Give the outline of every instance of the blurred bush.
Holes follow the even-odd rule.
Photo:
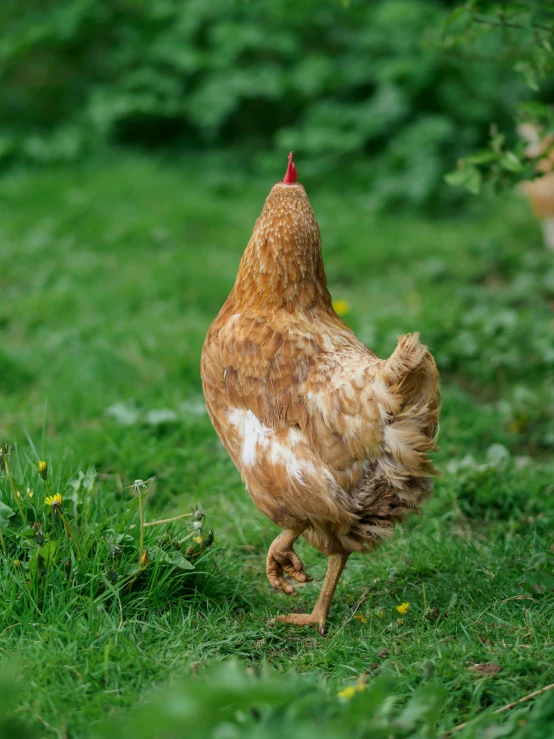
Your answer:
[[[0,22],[7,31],[0,42],[0,162],[20,161],[47,162],[76,160],[104,142],[155,147],[175,145],[194,148],[249,147],[254,163],[274,166],[270,151],[281,155],[293,147],[303,159],[303,178],[318,177],[345,165],[353,178],[375,193],[374,205],[426,203],[445,190],[440,179],[462,154],[486,140],[489,122],[505,123],[525,88],[509,62],[471,64],[438,44],[452,3],[435,0],[396,0],[336,2],[276,0],[270,3],[222,0],[32,0],[8,0],[0,10]]]

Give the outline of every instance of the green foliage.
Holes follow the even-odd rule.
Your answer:
[[[115,506],[114,496],[100,495],[96,487],[96,470],[92,467],[69,476],[64,467],[59,470],[49,464],[43,480],[35,466],[8,451],[10,445],[3,445],[1,457],[5,473],[0,480],[0,531],[2,535],[3,562],[0,577],[0,596],[5,605],[2,618],[6,622],[19,619],[29,611],[48,621],[61,607],[85,614],[97,610],[128,615],[137,608],[159,607],[187,595],[194,588],[193,563],[213,541],[213,533],[202,534],[202,514],[198,511],[178,521],[152,526],[146,524],[140,537],[141,519],[138,513],[150,482],[137,481],[120,495]],[[64,491],[53,495],[52,490]]]
[[[445,735],[438,729],[437,722],[445,696],[440,686],[429,681],[417,688],[407,703],[401,706],[395,693],[396,681],[389,675],[380,677],[367,686],[363,682],[353,686],[352,695],[339,699],[318,687],[313,680],[294,676],[286,679],[263,666],[261,670],[245,669],[235,662],[214,666],[201,680],[191,680],[159,692],[148,705],[119,723],[109,722],[94,735],[95,739],[154,739],[185,735],[195,739],[276,739],[285,736],[295,739],[305,739],[316,736],[326,739],[430,739]],[[489,714],[460,734],[461,739],[489,739],[496,736],[508,739],[549,739],[554,715],[554,695],[545,695],[528,719],[516,712],[502,727]]]
[[[442,175],[464,152],[484,142],[490,121],[504,123],[523,90],[509,60],[482,69],[440,49],[439,40],[448,9],[437,0],[399,0],[322,4],[319,0],[256,2],[217,0],[162,0],[158,2],[113,0],[61,0],[45,3],[6,4],[0,11],[4,27],[10,28],[0,44],[0,80],[3,92],[0,102],[0,161],[18,159],[42,163],[76,160],[105,141],[155,147],[177,144],[190,148],[240,146],[245,152],[242,168],[248,160],[273,172],[291,148],[302,158],[302,181],[332,175],[340,164],[372,193],[373,208],[393,203],[420,205],[440,196],[455,197],[441,186]]]
[[[434,726],[439,712],[442,693],[438,686],[425,686],[416,691],[409,704],[399,708],[390,678],[380,678],[367,689],[358,690],[351,700],[338,698],[321,689],[312,679],[294,677],[285,679],[263,665],[261,670],[246,670],[235,662],[214,666],[201,680],[191,680],[159,693],[149,705],[127,720],[99,731],[98,739],[122,736],[140,739],[186,735],[194,739],[219,736],[270,739],[285,735],[298,739],[317,734],[326,739],[348,737],[372,737],[379,739],[410,737],[420,728]]]
[[[201,739],[276,739],[285,735],[291,739],[309,739],[316,736],[326,739],[433,739],[445,735],[438,730],[437,721],[445,695],[439,684],[428,682],[416,689],[407,704],[399,705],[395,681],[390,674],[380,677],[369,686],[362,682],[352,686],[352,693],[347,699],[334,696],[317,685],[313,678],[293,676],[285,678],[264,665],[260,669],[246,668],[234,660],[212,666],[201,679],[189,679],[157,691],[146,704],[122,717],[104,721],[88,735],[92,739],[162,739],[179,736]],[[494,736],[509,739],[550,739],[554,710],[554,696],[545,694],[532,712],[517,710],[501,726],[493,715],[486,714],[458,735],[463,739],[489,739]],[[9,710],[15,703],[16,690],[12,679],[5,674],[0,682],[0,737],[19,739],[37,739],[41,734],[31,730]]]
[[[442,45],[445,50],[459,52],[469,61],[475,59],[496,64],[509,63],[531,90],[538,92],[544,83],[552,83],[552,73],[554,69],[554,49],[552,45],[552,35],[554,31],[554,4],[550,1],[523,0],[500,2],[491,2],[487,0],[470,0],[451,11],[444,24]]]
[[[542,99],[521,102],[514,107],[515,122],[531,124],[542,137],[554,132],[554,109],[549,104],[554,86],[554,3],[529,1],[494,3],[471,0],[451,12],[445,23],[442,45],[447,52],[460,54],[470,62],[479,60],[484,64],[508,64],[534,93],[542,92]],[[464,187],[474,194],[478,193],[483,179],[497,188],[510,187],[519,182],[537,176],[537,162],[548,153],[548,145],[543,151],[531,153],[522,140],[517,140],[511,130],[509,136],[499,131],[497,119],[491,119],[491,131],[487,148],[463,157],[458,163],[458,168],[444,177],[449,185]]]

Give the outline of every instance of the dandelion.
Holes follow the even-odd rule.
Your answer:
[[[201,534],[193,538],[193,541],[200,546],[202,546],[204,543],[204,538]]]
[[[337,299],[332,302],[332,306],[336,313],[340,316],[344,316],[350,313],[351,309],[350,303],[343,299]]]
[[[62,510],[63,496],[59,493],[46,497],[44,501],[46,505],[51,507],[52,511],[52,516],[53,526],[55,525],[54,521],[56,512],[59,515],[66,531],[72,540],[80,560],[84,563],[84,559],[77,539],[73,531]]]
[[[205,516],[201,510],[197,507],[194,512],[192,518],[192,524],[195,531],[201,532],[203,525],[203,520]]]
[[[54,510],[62,507],[63,500],[63,496],[59,493],[45,497],[44,503],[48,506],[51,506]]]
[[[139,566],[143,566],[142,560],[145,554],[147,559],[147,551],[144,550],[144,515],[143,498],[149,484],[155,480],[154,475],[146,480],[138,479],[134,481],[134,483],[127,489],[134,489],[134,495],[138,496],[139,506]]]
[[[409,609],[410,605],[408,602],[403,602],[403,603],[397,606],[396,609],[401,615],[405,615]]]
[[[365,683],[358,683],[355,685],[348,686],[338,692],[338,697],[343,698],[347,700],[351,700],[357,692],[362,692],[366,690],[366,686]]]
[[[48,467],[47,462],[42,460],[41,462],[40,460],[37,466],[37,470],[40,476],[43,480],[46,480],[48,476]]]
[[[155,475],[146,480],[138,479],[134,481],[132,485],[126,489],[133,489],[135,495],[140,496],[144,493],[141,491],[146,491],[149,484],[155,480]]]
[[[360,622],[362,623],[366,623],[367,619],[366,618],[363,614],[359,613],[358,613],[353,617],[356,619]]]
[[[3,442],[0,446],[0,468],[7,463],[7,458],[12,454],[13,450],[13,446],[7,442]]]

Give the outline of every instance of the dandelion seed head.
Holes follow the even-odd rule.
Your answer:
[[[6,457],[12,454],[14,449],[12,445],[8,442],[4,441],[0,446],[0,460],[2,457]]]
[[[148,485],[155,480],[155,475],[146,480],[138,479],[134,481],[132,485],[126,489],[133,489],[136,495],[140,495],[142,490],[146,490]]]

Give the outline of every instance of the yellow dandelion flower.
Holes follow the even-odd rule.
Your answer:
[[[196,544],[201,545],[204,543],[204,537],[201,535],[199,535],[195,537],[194,536],[193,540]]]
[[[359,613],[358,613],[353,617],[362,623],[366,623],[367,619],[366,618],[363,614]]]
[[[365,683],[358,683],[355,685],[351,685],[346,687],[337,693],[338,697],[343,698],[348,700],[352,699],[357,692],[362,692],[367,689]]]
[[[338,696],[342,698],[349,699],[353,698],[356,692],[356,687],[354,686],[347,686],[347,687],[338,692]]]
[[[57,494],[51,496],[47,496],[44,501],[46,505],[54,507],[61,507],[63,502],[63,498],[61,494],[57,492]]]
[[[337,299],[332,302],[332,306],[336,313],[340,316],[344,316],[351,312],[351,306],[349,302],[343,299]]]
[[[37,470],[41,478],[45,480],[47,479],[48,467],[47,462],[45,461],[39,461],[38,465],[37,466]]]
[[[408,602],[405,602],[396,607],[396,609],[401,615],[405,615],[406,614],[408,610],[410,605]]]

